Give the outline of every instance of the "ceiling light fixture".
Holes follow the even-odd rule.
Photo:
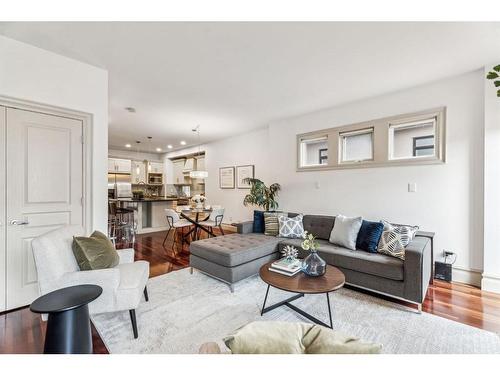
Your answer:
[[[162,149],[158,147],[159,148],[156,148],[157,153],[158,152],[161,152],[162,150]]]
[[[128,143],[126,144],[125,145],[126,148],[131,148],[131,144]]]
[[[181,142],[180,140],[180,145],[186,145],[186,142],[182,140]]]
[[[196,170],[190,171],[190,177],[193,178],[200,179],[204,179],[208,177],[208,172],[204,170],[200,170]],[[192,129],[192,131],[197,133],[198,147],[198,156],[202,155],[201,154],[201,152],[200,131],[199,130],[200,126],[199,125],[195,127],[197,128]]]
[[[168,145],[167,146],[168,149],[172,149],[173,146],[170,144]]]
[[[137,140],[136,143],[136,157],[138,161],[139,159],[139,146],[141,142]],[[136,175],[139,176],[140,174],[140,163],[137,163],[136,168]]]
[[[152,138],[153,137],[149,136],[147,137],[149,142],[148,143],[148,152],[150,155],[151,151],[151,147],[150,149]],[[150,161],[146,159],[146,160],[148,167],[147,166],[148,170],[148,173],[150,173],[152,169],[151,163]]]

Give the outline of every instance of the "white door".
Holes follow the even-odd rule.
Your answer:
[[[30,243],[33,238],[49,231],[67,224],[83,225],[83,146],[82,142],[83,126],[82,121],[68,118],[15,109],[7,108],[6,125],[7,205],[7,256],[6,275],[7,291],[6,308],[11,309],[31,303],[38,294],[37,277]]]
[[[5,123],[6,111],[4,107],[0,107],[0,201],[1,199],[0,208],[0,312],[6,310],[6,289],[5,266],[6,259],[5,246],[6,217],[5,202],[5,181],[6,183],[5,174],[5,140],[6,130]]]

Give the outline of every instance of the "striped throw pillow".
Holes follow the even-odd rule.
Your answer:
[[[265,227],[264,234],[270,236],[277,236],[279,233],[279,224],[278,217],[281,216],[288,216],[287,213],[279,212],[265,212],[264,215],[264,225]]]

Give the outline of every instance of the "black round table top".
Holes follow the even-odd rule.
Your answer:
[[[100,296],[103,290],[100,286],[94,285],[87,284],[83,285],[78,285],[59,289],[44,295],[35,300],[30,306],[30,310],[36,313],[50,313],[67,311],[78,308],[91,302]]]

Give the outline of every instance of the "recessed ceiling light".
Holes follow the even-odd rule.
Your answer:
[[[168,150],[169,149],[172,149],[173,146],[169,144],[170,145],[167,145]]]
[[[126,144],[125,145],[126,148],[131,148],[131,144],[128,143]]]
[[[180,141],[181,146],[182,145],[186,145],[186,142],[184,141]]]
[[[156,149],[157,152],[161,152],[163,150],[160,148],[156,148]]]
[[[131,113],[135,113],[136,111],[137,110],[133,107],[125,107],[124,109],[129,112]]]

